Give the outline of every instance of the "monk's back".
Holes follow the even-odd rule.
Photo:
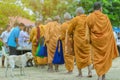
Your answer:
[[[107,36],[110,36],[110,34],[107,33],[112,32],[112,27],[111,24],[108,18],[105,14],[101,13],[100,11],[95,11],[95,12],[93,12],[92,14],[90,14],[90,17],[88,16],[88,18],[90,18],[92,23],[91,23],[91,32],[93,32],[95,34],[93,35],[94,37],[107,37]],[[111,34],[111,35],[113,35]]]
[[[86,28],[85,23],[87,16],[85,15],[83,15],[75,17],[76,23],[75,27],[76,25],[74,33],[74,37],[78,37],[82,39],[85,39],[85,32]]]

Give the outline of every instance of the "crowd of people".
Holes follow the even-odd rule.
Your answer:
[[[82,77],[82,69],[86,67],[88,67],[88,77],[92,77],[92,68],[94,68],[95,69],[98,76],[98,80],[105,80],[105,75],[108,71],[112,65],[112,60],[118,57],[118,52],[115,39],[114,37],[111,23],[109,19],[106,15],[102,13],[102,7],[100,2],[96,2],[93,7],[94,11],[87,16],[85,13],[85,10],[81,7],[77,8],[76,11],[76,17],[72,18],[70,14],[71,13],[66,12],[64,15],[64,21],[61,25],[60,21],[60,17],[55,15],[54,19],[50,18],[47,19],[44,24],[40,21],[36,21],[35,25],[36,26],[31,29],[26,28],[24,24],[20,23],[19,25],[15,24],[12,28],[8,25],[6,30],[2,33],[1,38],[6,48],[10,56],[11,55],[17,55],[16,48],[19,46],[24,47],[32,43],[32,53],[34,57],[34,62],[35,66],[44,65],[44,64],[48,64],[48,72],[52,72],[54,71],[53,67],[55,66],[55,72],[59,71],[59,66],[58,64],[54,64],[52,63],[58,40],[62,41],[63,50],[64,54],[65,66],[68,74],[72,73],[74,68],[74,62],[75,62],[79,72],[78,77]],[[47,50],[48,56],[43,58],[36,56],[36,52],[38,45],[39,39],[40,37],[44,37],[44,43],[47,47]]]

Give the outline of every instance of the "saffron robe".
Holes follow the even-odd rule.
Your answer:
[[[61,37],[60,37],[62,41],[64,54],[65,66],[68,71],[72,71],[74,67],[74,56],[73,55],[69,55],[69,53],[66,53],[65,49],[67,46],[66,41],[65,43],[66,38],[65,40],[66,36],[66,35],[68,28],[68,27],[70,23],[69,21],[65,22],[61,25]]]
[[[43,64],[47,64],[47,58],[45,57],[46,58],[41,58],[36,56],[36,51],[38,46],[36,46],[37,44],[36,45],[37,37],[37,27],[33,27],[30,34],[30,42],[32,42],[32,53],[34,57],[34,60],[35,64],[39,65]],[[40,33],[39,33],[41,38],[43,35],[44,37],[44,25],[40,25],[39,27],[40,31]]]
[[[45,42],[47,46],[48,56],[48,64],[51,64],[53,60],[54,54],[56,49],[58,38],[59,35],[60,37],[60,27],[61,25],[56,21],[52,21],[54,22],[48,22],[50,23],[46,24],[46,29],[45,33],[46,31],[45,36]]]
[[[87,33],[86,35],[87,31],[88,33],[87,29],[88,30],[86,25],[85,24],[85,23],[87,16],[83,14],[79,16],[77,16],[70,21],[69,29],[68,30],[68,34],[73,34],[74,46],[75,57],[78,70],[79,69],[85,68],[85,67],[91,64],[91,59],[90,48],[90,44],[89,44],[87,39],[86,38]]]
[[[88,24],[90,35],[90,41],[92,46],[93,56],[94,56],[93,59],[94,67],[96,71],[99,76],[103,75],[109,70],[112,65],[112,60],[118,56],[118,53],[115,40],[114,37],[111,23],[108,17],[104,14],[98,10],[99,11],[95,11],[88,16],[86,22],[87,26]]]

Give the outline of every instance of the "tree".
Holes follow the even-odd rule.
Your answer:
[[[19,16],[27,18],[33,20],[31,19],[35,19],[34,18],[30,16],[28,12],[24,11],[22,7],[16,5],[16,4],[8,2],[7,1],[7,0],[6,1],[6,2],[0,2],[0,26],[3,27],[7,24],[9,23],[9,17],[14,17]],[[16,0],[12,0],[10,1],[14,1]]]
[[[107,14],[111,21],[113,26],[119,26],[120,24],[120,1],[118,0],[91,0],[93,1],[89,0],[42,0],[43,1],[45,2],[40,2],[42,1],[40,0],[18,0],[22,2],[24,7],[26,7],[30,9],[34,12],[35,15],[31,16],[27,15],[29,13],[20,10],[21,9],[20,7],[16,6],[18,8],[19,10],[18,13],[13,14],[16,15],[20,15],[24,16],[28,18],[32,18],[30,19],[35,20],[35,18],[39,18],[40,16],[38,15],[42,15],[43,16],[43,20],[44,20],[49,17],[53,18],[54,16],[59,15],[63,18],[63,14],[66,12],[72,13],[70,14],[73,16],[75,16],[75,11],[77,7],[82,6],[85,10],[86,14],[88,14],[93,11],[92,7],[94,2],[99,1],[101,1],[103,5],[103,13]],[[17,0],[4,0],[4,2],[11,2],[13,3]],[[15,4],[14,6],[15,8]],[[10,7],[9,9],[11,9]],[[13,10],[13,7],[12,8]],[[19,12],[20,11],[22,12]]]

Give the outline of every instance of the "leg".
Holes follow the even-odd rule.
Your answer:
[[[98,76],[98,80],[105,80],[105,73],[104,75]]]
[[[11,69],[11,72],[10,73],[13,78],[14,76],[14,74],[15,62],[12,56],[10,59],[9,57],[9,62],[8,62]]]
[[[5,77],[7,77],[8,65],[8,63],[6,63],[5,75]]]
[[[21,67],[21,75],[25,75],[24,67]]]
[[[89,65],[88,68],[88,77],[92,77],[92,65]]]
[[[48,70],[49,72],[53,72],[53,64],[51,62],[48,66]]]
[[[10,65],[11,67],[11,74],[10,72],[12,78],[13,76],[14,78],[14,71],[15,65]]]
[[[42,66],[41,64],[41,69],[44,69],[45,67],[44,63]]]
[[[77,77],[82,77],[82,70],[81,69],[77,70],[79,71],[79,73]]]
[[[22,76],[22,67],[20,67],[20,73]]]
[[[98,80],[102,80],[102,76],[98,76]]]
[[[67,74],[72,74],[73,73],[72,69],[71,71],[68,71]]]
[[[58,64],[55,64],[55,71],[58,72],[59,71],[58,68],[59,67]]]
[[[102,76],[102,80],[106,80],[105,75],[105,74]]]
[[[6,56],[2,55],[2,68],[4,68],[4,63],[5,57]]]

